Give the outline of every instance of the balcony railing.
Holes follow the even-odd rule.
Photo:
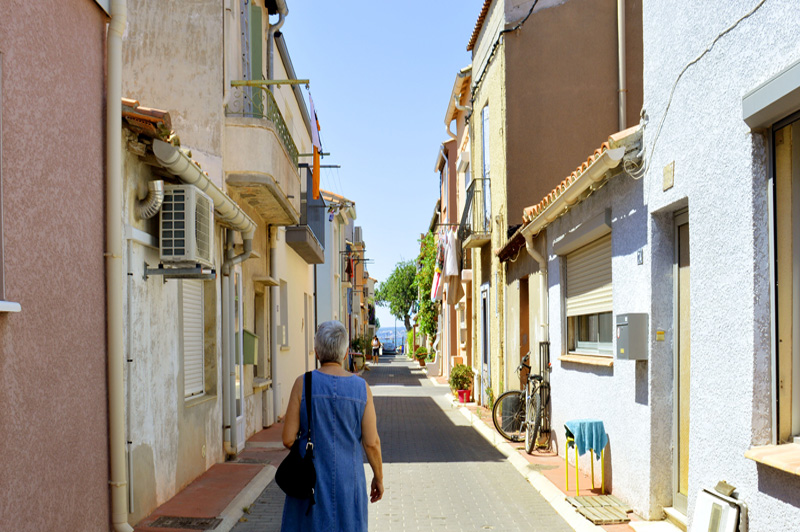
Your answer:
[[[464,207],[458,233],[465,247],[478,247],[490,241],[491,237],[491,191],[489,179],[480,178],[472,180],[468,188]]]
[[[231,82],[232,88],[231,98],[225,109],[226,116],[240,116],[244,117],[266,119],[272,122],[276,133],[281,140],[296,170],[298,163],[299,152],[272,93],[266,86],[266,81],[235,80]]]

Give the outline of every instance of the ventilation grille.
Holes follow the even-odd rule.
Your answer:
[[[194,266],[198,264],[213,268],[213,203],[209,197],[192,185],[167,185],[160,215],[160,253],[162,262],[175,266]]]

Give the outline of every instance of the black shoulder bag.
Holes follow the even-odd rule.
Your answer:
[[[308,439],[304,458],[300,454],[300,439],[299,434],[285,459],[281,463],[277,470],[275,478],[277,484],[286,494],[292,497],[302,499],[310,499],[307,515],[315,503],[315,496],[316,472],[313,460],[313,446],[311,434],[312,419],[311,390],[312,372],[306,372],[304,386],[306,407],[308,423]]]

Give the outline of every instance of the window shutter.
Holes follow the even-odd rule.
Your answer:
[[[185,397],[200,395],[204,393],[204,326],[203,303],[203,282],[198,280],[182,280],[182,309],[184,376],[184,385]]]
[[[611,235],[609,234],[589,244],[566,256],[566,306],[567,316],[575,316],[613,311],[611,248]]]
[[[251,59],[250,63],[251,71],[251,79],[257,81],[263,79],[263,53],[264,35],[262,25],[262,8],[253,2],[250,7],[250,29],[251,33],[250,37]],[[263,101],[264,97],[262,89],[258,87],[253,87],[252,91],[253,111],[256,116],[265,116]]]

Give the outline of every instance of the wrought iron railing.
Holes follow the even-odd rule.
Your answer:
[[[241,81],[232,81],[232,93],[229,102],[224,109],[227,116],[239,116],[266,119],[273,123],[276,133],[281,140],[295,168],[298,167],[299,152],[286,123],[272,93],[266,86],[266,81],[254,81],[245,80]]]
[[[472,180],[467,190],[466,199],[458,233],[461,240],[465,240],[470,236],[474,234],[485,236],[489,236],[491,232],[491,196],[490,179],[478,178]]]

